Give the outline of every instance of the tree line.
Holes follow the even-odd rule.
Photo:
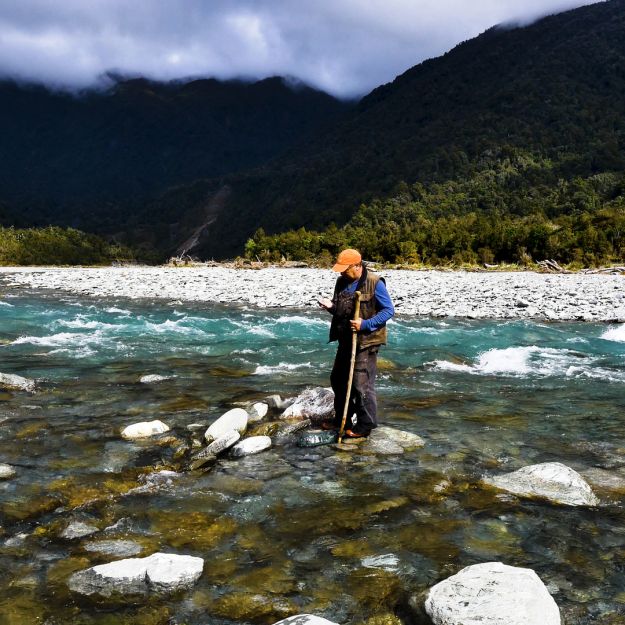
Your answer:
[[[125,262],[134,260],[134,254],[129,248],[108,242],[100,237],[74,229],[50,226],[43,228],[16,229],[11,227],[0,227],[0,265],[71,265],[86,264],[90,265],[109,264],[114,261]]]
[[[341,227],[332,224],[324,230],[309,230],[302,228],[269,235],[261,228],[246,242],[245,256],[253,260],[276,261],[281,259],[311,261],[327,265],[341,248],[352,247],[359,249],[367,259],[378,262],[406,264],[447,265],[514,263],[527,265],[547,258],[577,268],[621,262],[625,259],[625,173],[606,172],[586,177],[544,179],[549,164],[518,152],[509,157],[493,160],[469,178],[425,185],[400,183],[390,199],[377,199],[362,205],[348,223]],[[532,180],[532,170],[543,174]]]

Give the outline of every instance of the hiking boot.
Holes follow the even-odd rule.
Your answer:
[[[320,425],[321,429],[326,431],[337,430],[339,429],[339,426],[337,425],[332,421],[322,421]]]
[[[346,430],[344,434],[346,438],[356,439],[361,438],[366,438],[369,436],[369,432],[364,433],[358,432],[351,430]]]

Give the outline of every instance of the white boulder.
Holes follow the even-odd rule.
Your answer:
[[[205,452],[206,456],[213,455],[215,456],[231,447],[239,440],[241,435],[235,429],[227,432],[215,440],[206,447]]]
[[[209,426],[204,435],[207,443],[211,443],[225,434],[233,430],[242,435],[247,428],[248,420],[248,413],[244,410],[240,408],[235,408],[226,412]]]
[[[16,475],[16,471],[10,464],[0,463],[0,480],[9,479]]]
[[[321,617],[316,616],[307,614],[300,614],[281,620],[273,625],[339,625],[335,623]]]
[[[264,402],[255,402],[251,407],[249,414],[249,420],[254,422],[262,420],[267,414],[269,409],[269,405]]]
[[[240,441],[233,446],[231,452],[230,452],[233,457],[240,457],[255,454],[263,451],[271,447],[272,443],[270,436],[252,436]]]
[[[204,559],[196,557],[176,554],[156,553],[146,558],[130,558],[99,565],[73,574],[67,582],[71,591],[85,595],[99,595],[107,598],[114,594],[146,595],[150,593],[167,593],[191,587],[200,577],[203,571]]]
[[[306,389],[303,393],[296,397],[295,401],[282,413],[282,418],[291,418],[295,417],[302,418],[310,418],[311,420],[318,421],[330,416],[334,409],[334,393],[330,388],[318,387]]]
[[[425,603],[425,609],[435,625],[561,625],[559,608],[543,583],[533,570],[509,566],[499,562],[489,562],[466,567],[455,575],[435,585],[428,593]]]
[[[0,387],[5,387],[10,389],[23,390],[30,392],[35,391],[36,384],[34,380],[14,374],[10,374],[0,373]]]
[[[573,506],[595,506],[599,504],[598,499],[587,482],[575,471],[562,463],[552,462],[527,466],[513,472],[493,477],[483,477],[483,482],[521,497],[536,498],[543,498],[556,503]]]
[[[150,422],[142,422],[130,425],[123,429],[121,433],[121,436],[126,439],[139,439],[146,438],[169,431],[170,428],[165,424],[159,420],[155,420]]]

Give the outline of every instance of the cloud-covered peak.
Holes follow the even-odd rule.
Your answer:
[[[371,0],[317,0],[305,3],[288,0],[128,0],[4,0],[0,5],[0,75],[71,87],[86,87],[111,70],[124,75],[142,75],[161,80],[206,76],[223,79],[236,78],[256,79],[277,75],[289,75],[339,96],[361,95],[427,58],[440,55],[459,42],[473,37],[496,23],[528,23],[540,16],[591,3],[598,0]]]

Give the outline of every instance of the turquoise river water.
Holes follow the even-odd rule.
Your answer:
[[[625,453],[625,325],[399,318],[390,324],[390,343],[382,354],[378,388],[381,422],[423,436],[426,447],[397,456],[370,456],[322,447],[306,450],[283,438],[268,452],[237,460],[222,458],[209,473],[183,471],[175,462],[190,441],[189,423],[207,424],[230,408],[273,395],[293,396],[308,386],[327,386],[334,348],[327,343],[328,317],[318,310],[264,310],[149,301],[99,300],[7,289],[0,296],[0,371],[37,379],[36,392],[0,390],[0,461],[16,466],[17,476],[0,483],[0,624],[149,624],[228,625],[269,624],[295,613],[314,613],[341,624],[404,625],[422,622],[412,607],[429,587],[467,565],[494,560],[534,569],[551,591],[568,625],[625,623]],[[194,589],[172,597],[111,606],[72,596],[66,585],[71,572],[121,557],[92,547],[95,542],[116,539],[132,540],[145,556],[160,550],[204,557],[204,573]],[[594,488],[602,504],[593,510],[518,499],[480,486],[480,477],[550,460],[604,477]],[[118,431],[129,423],[160,418],[172,428],[172,436],[158,444],[122,441]],[[69,540],[60,535],[70,521],[85,521],[101,530],[91,537]],[[138,382],[147,373],[167,377],[154,385]]]

